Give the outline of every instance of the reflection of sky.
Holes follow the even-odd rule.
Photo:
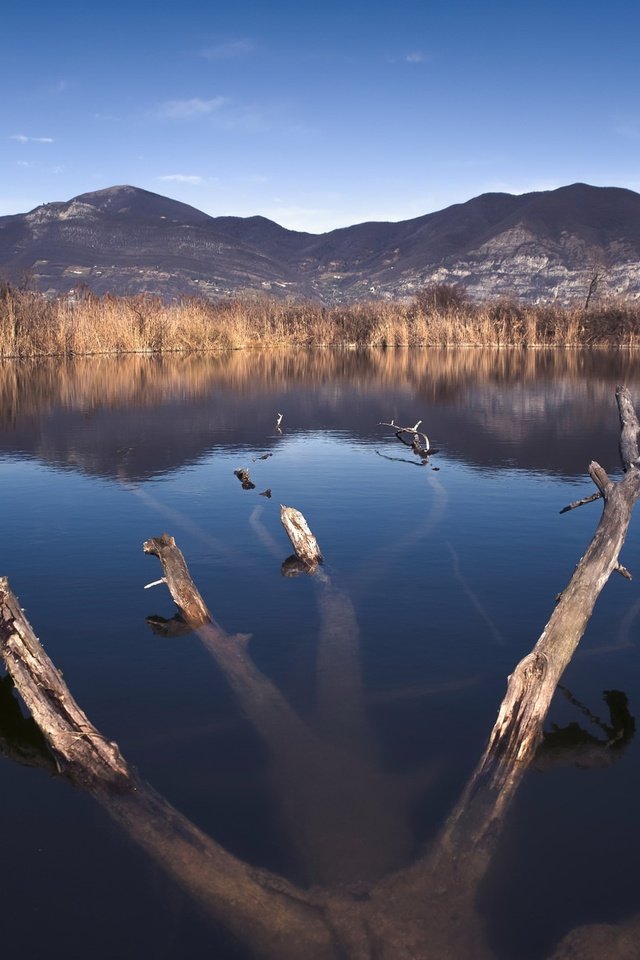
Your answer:
[[[232,699],[227,684],[192,636],[169,642],[153,636],[144,623],[147,614],[173,615],[166,587],[142,588],[161,575],[156,559],[142,555],[141,542],[165,531],[175,536],[206,602],[225,630],[251,632],[250,656],[303,716],[312,716],[315,702],[315,660],[319,625],[318,598],[312,578],[283,579],[279,565],[291,551],[279,520],[280,502],[302,510],[319,541],[330,577],[346,589],[356,608],[367,709],[386,768],[410,773],[427,759],[447,770],[438,803],[415,808],[416,839],[431,835],[471,766],[492,723],[508,672],[535,641],[594,529],[601,508],[596,503],[560,517],[559,509],[582,493],[574,483],[533,470],[497,468],[491,451],[488,465],[448,455],[446,447],[424,467],[382,458],[375,451],[411,460],[412,453],[381,428],[355,439],[347,429],[273,434],[269,432],[232,450],[220,445],[194,460],[147,481],[114,480],[13,457],[2,462],[3,511],[0,515],[3,567],[36,629],[82,705],[150,779],[219,839],[260,863],[279,865],[273,814],[265,800],[264,754]],[[602,689],[623,687],[634,706],[640,703],[640,660],[635,622],[625,623],[636,599],[636,587],[618,577],[607,586],[567,680],[597,709]],[[578,821],[583,842],[593,822],[594,801],[584,801],[585,780],[563,770],[523,795],[511,826],[510,855],[518,858],[529,843],[519,824],[538,824],[546,805],[553,805],[554,817],[570,831]],[[638,747],[632,742],[624,762],[606,773],[601,800],[617,812],[599,825],[603,850],[616,857],[618,873],[629,876],[636,847],[627,839],[636,826]],[[568,874],[573,889],[597,888],[602,912],[618,909],[620,883],[611,894],[605,869],[586,879],[578,868]],[[547,859],[530,879],[535,910],[562,897]],[[640,531],[635,520],[622,559],[634,573],[640,570]],[[9,766],[6,777],[14,783],[15,805],[23,803],[21,771]],[[232,471],[247,466],[257,489],[244,492]],[[79,817],[64,834],[71,849],[76,830],[96,828]],[[164,421],[168,445],[181,442]],[[257,495],[268,486],[274,491],[271,501]],[[41,803],[54,788],[40,784]],[[252,460],[264,452],[266,437],[271,458]],[[498,870],[497,886],[510,883]],[[556,716],[567,719],[564,703]]]

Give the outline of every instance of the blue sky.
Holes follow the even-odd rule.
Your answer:
[[[367,220],[399,220],[420,215],[488,191],[526,192],[579,181],[640,189],[640,6],[632,0],[540,2],[361,2],[194,2],[52,2],[12,5],[3,13],[3,53],[0,63],[0,214],[22,212],[42,203],[125,182],[185,201],[211,214],[263,215],[291,228],[318,232]]]

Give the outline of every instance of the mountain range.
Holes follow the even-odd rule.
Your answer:
[[[422,286],[438,283],[459,284],[475,299],[507,295],[533,302],[583,300],[594,275],[600,277],[600,291],[633,298],[640,298],[640,194],[625,189],[596,187],[578,183],[554,190],[517,195],[493,192],[424,216],[396,223],[368,222],[318,235],[289,230],[263,217],[213,217],[185,204],[133,186],[116,186],[39,206],[28,213],[0,217],[0,276],[17,283],[26,275],[37,290],[53,297],[86,286],[99,294],[154,294],[170,300],[195,295],[216,299],[260,292],[282,297],[307,298],[333,305],[367,299],[411,298]]]

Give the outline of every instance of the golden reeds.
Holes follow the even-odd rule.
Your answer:
[[[342,345],[371,346],[509,346],[548,347],[597,346],[634,347],[640,345],[640,302],[611,303],[591,310],[555,305],[535,306],[504,299],[477,305],[458,297],[444,302],[420,294],[413,302],[367,302],[346,306],[328,307],[312,302],[286,302],[267,298],[234,300],[216,303],[194,299],[168,304],[154,297],[85,296],[77,300],[50,299],[0,283],[0,357],[70,356],[103,354],[214,351],[251,347]]]

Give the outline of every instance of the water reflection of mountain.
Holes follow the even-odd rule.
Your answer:
[[[635,356],[620,352],[544,351],[416,350],[353,350],[239,352],[223,356],[95,358],[70,361],[6,362],[0,367],[0,455],[33,457],[48,465],[77,469],[90,475],[143,479],[180,468],[215,450],[267,450],[282,441],[273,431],[275,413],[284,412],[287,437],[311,431],[339,431],[356,440],[381,444],[386,434],[378,421],[413,422],[421,416],[433,443],[454,458],[485,468],[505,465],[574,477],[584,476],[588,462],[595,457],[611,468],[618,460],[614,392],[617,382],[625,382],[633,392],[640,384],[640,368]]]

